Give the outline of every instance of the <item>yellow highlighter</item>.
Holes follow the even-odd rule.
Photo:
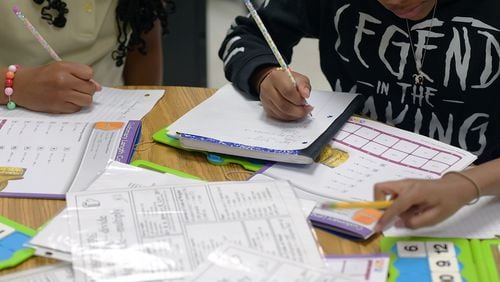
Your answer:
[[[332,202],[324,203],[320,204],[320,208],[325,209],[353,209],[364,208],[381,209],[385,209],[391,206],[393,202],[394,201],[367,201],[365,202]]]

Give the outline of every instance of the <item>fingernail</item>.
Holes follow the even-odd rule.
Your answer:
[[[102,86],[99,84],[101,83],[99,83],[93,79],[90,79],[90,83],[91,81],[95,86],[97,91],[101,91],[102,90]]]

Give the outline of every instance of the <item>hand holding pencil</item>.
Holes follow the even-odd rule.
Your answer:
[[[93,71],[89,66],[82,64],[61,61],[61,59],[45,40],[22,13],[19,8],[14,7],[13,12],[22,23],[33,35],[41,45],[56,62],[40,66],[24,66],[21,64],[15,75],[12,99],[18,105],[31,110],[36,111],[54,113],[70,113],[79,111],[82,107],[86,107],[92,105],[92,97],[95,92],[101,89],[101,86],[93,80]]]
[[[296,120],[311,114],[313,107],[306,102],[310,95],[311,87],[309,79],[303,75],[292,71],[286,63],[265,26],[250,0],[243,0],[262,35],[277,61],[277,65],[264,67],[255,71],[251,79],[251,83],[256,91],[259,92],[262,104],[268,115],[274,118],[282,120]]]

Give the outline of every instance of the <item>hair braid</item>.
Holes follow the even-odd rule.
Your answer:
[[[142,35],[152,30],[156,20],[160,20],[163,35],[168,34],[168,16],[175,11],[175,3],[171,0],[119,0],[116,9],[116,19],[119,33],[117,38],[118,46],[116,50],[112,52],[112,57],[115,61],[116,66],[122,66],[125,58],[130,51],[137,49],[142,54],[146,54],[146,43]],[[47,1],[47,5],[42,8],[42,19],[46,19],[48,23],[60,28],[64,27],[67,20],[65,16],[68,12],[67,4],[63,1],[59,0],[33,0],[36,4],[42,4]]]
[[[118,42],[119,46],[112,54],[117,66],[122,65],[128,52],[136,49],[142,54],[146,54],[146,43],[141,34],[151,31],[156,20],[160,20],[163,35],[168,34],[168,26],[167,22],[168,16],[175,11],[175,4],[170,0],[120,0],[116,10],[116,16],[119,29]],[[129,38],[127,36],[131,33]]]

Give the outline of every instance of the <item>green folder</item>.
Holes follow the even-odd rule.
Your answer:
[[[186,178],[191,179],[201,180],[200,178],[190,174],[177,170],[163,166],[156,164],[155,163],[143,160],[136,160],[132,162],[131,161],[131,165],[151,170],[162,173],[166,173]]]
[[[13,267],[21,263],[31,257],[35,252],[35,250],[24,246],[36,233],[36,231],[28,227],[22,225],[7,218],[0,216],[0,269],[3,269]]]
[[[180,149],[193,152],[199,152],[205,154],[209,162],[215,165],[226,165],[231,163],[241,165],[244,169],[255,172],[261,169],[267,162],[262,160],[251,159],[234,156],[195,150],[187,149],[182,147],[179,140],[173,136],[168,134],[168,128],[164,128],[156,132],[152,137],[154,141],[174,147]]]

